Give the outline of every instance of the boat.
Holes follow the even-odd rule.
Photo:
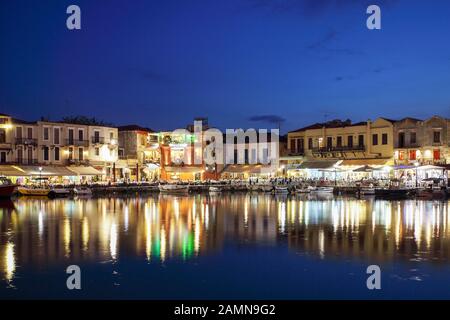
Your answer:
[[[14,193],[17,187],[17,185],[13,184],[10,179],[8,179],[5,177],[0,177],[0,198],[10,198]]]
[[[288,193],[289,191],[287,186],[275,186],[274,191],[273,189],[274,193]]]
[[[61,188],[52,188],[48,194],[49,197],[66,197],[70,195],[71,194],[71,190],[67,188],[63,188],[59,187]]]
[[[51,190],[50,188],[44,187],[35,187],[23,186],[19,186],[17,189],[20,195],[27,196],[48,196]]]
[[[189,189],[189,185],[175,184],[160,184],[159,187],[159,191],[162,193],[181,194],[183,194],[188,193]]]
[[[379,188],[375,189],[375,196],[379,198],[396,199],[401,199],[408,198],[414,194],[415,190],[411,189],[403,188],[388,188],[384,189],[382,188]]]
[[[92,190],[90,188],[86,187],[77,187],[73,189],[74,195],[79,196],[92,196]]]
[[[262,184],[264,185],[260,185],[259,190],[263,192],[271,192],[273,190],[273,186],[269,184]]]
[[[303,194],[310,193],[312,189],[313,189],[315,188],[308,186],[310,187],[303,188],[305,187],[297,188],[296,188],[294,192],[298,194]]]
[[[333,193],[334,188],[332,187],[318,186],[320,187],[317,187],[313,189],[311,189],[311,192],[320,193]]]
[[[360,194],[363,195],[375,195],[375,188],[371,187],[361,187],[360,190]]]
[[[222,192],[222,190],[221,186],[209,186],[209,192],[212,193],[218,193]]]

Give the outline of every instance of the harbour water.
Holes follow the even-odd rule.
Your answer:
[[[214,195],[188,195],[184,196],[158,195],[139,197],[76,199],[21,198],[0,203],[0,299],[30,298],[97,299],[342,299],[352,298],[361,299],[450,298],[450,201],[432,201],[414,200],[392,201],[324,195],[280,196],[245,193],[240,194],[225,193]],[[66,286],[66,267],[77,264],[81,269],[82,290],[68,290]],[[368,290],[366,286],[366,267],[375,264],[381,267],[381,290]]]

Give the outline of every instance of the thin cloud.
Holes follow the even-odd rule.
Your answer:
[[[249,121],[256,122],[263,122],[267,123],[278,124],[282,123],[286,121],[287,120],[282,117],[277,115],[260,115],[256,116],[253,116],[248,119]]]

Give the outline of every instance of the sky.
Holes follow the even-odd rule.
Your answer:
[[[220,128],[280,128],[284,132],[314,123],[334,119],[350,119],[355,122],[382,117],[398,119],[408,116],[424,119],[433,115],[450,117],[450,1],[398,0],[195,0],[188,1],[174,0],[69,0],[1,0],[0,5],[0,112],[25,120],[36,120],[42,117],[57,120],[65,116],[85,115],[118,125],[135,124],[159,130],[172,130],[193,123],[194,117],[208,117],[210,125]],[[73,3],[81,8],[81,30],[68,30],[66,26],[66,8]],[[381,30],[369,30],[366,26],[368,4],[380,5],[381,11]]]

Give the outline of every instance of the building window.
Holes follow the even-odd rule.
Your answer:
[[[48,141],[49,139],[49,129],[48,127],[44,127],[43,132],[43,140],[44,140]]]
[[[49,149],[48,147],[44,147],[43,150],[43,157],[44,161],[48,161],[49,159]]]
[[[0,143],[6,143],[6,133],[5,129],[0,129]]]
[[[99,149],[97,146],[95,149],[95,156],[99,156],[100,154]]]
[[[337,138],[336,145],[338,147],[342,147],[342,136],[338,136]]]
[[[110,132],[110,140],[113,140],[114,138],[114,133],[112,132]],[[145,140],[144,143],[145,145]]]
[[[0,152],[0,163],[6,163],[6,152]]]
[[[54,159],[55,161],[59,161],[60,159],[60,149],[59,147],[55,147],[54,150]]]
[[[433,143],[440,143],[441,141],[440,135],[440,131],[434,131],[433,136]]]
[[[78,137],[79,141],[83,141],[84,139],[84,131],[81,129],[79,129],[78,132]]]
[[[416,132],[411,132],[410,135],[410,144],[416,144]]]
[[[359,147],[363,147],[364,145],[364,135],[359,135],[358,138],[358,145]]]
[[[352,146],[353,148],[353,136],[348,136],[347,142],[347,146],[351,148]]]
[[[295,150],[295,139],[291,139],[290,142],[290,148],[292,152]]]
[[[118,156],[120,157],[124,157],[124,149],[119,149],[118,152]],[[96,155],[100,155],[98,154],[97,153],[97,149],[96,151]]]
[[[32,139],[33,137],[33,129],[31,128],[27,128],[27,135],[28,139]]]
[[[382,143],[383,145],[387,145],[388,143],[388,135],[387,133],[383,133],[382,136]]]
[[[372,145],[378,145],[378,134],[373,134],[372,137]]]
[[[16,138],[21,139],[22,137],[22,127],[16,127]]]
[[[74,150],[72,147],[69,147],[69,153],[68,158],[69,160],[73,160],[73,156]]]
[[[399,148],[404,148],[405,144],[405,134],[404,132],[400,132],[398,135],[398,144]]]
[[[327,137],[327,148],[330,149],[332,148],[332,137]]]
[[[60,137],[59,132],[60,134],[60,129],[58,128],[54,128],[54,134],[53,141],[54,139],[54,144],[60,144]]]
[[[100,141],[100,132],[98,131],[94,131],[94,143],[99,143]]]
[[[299,152],[303,152],[304,148],[304,140],[302,137],[301,139],[297,139],[297,151]]]
[[[314,139],[310,138],[308,140],[308,149],[311,149],[309,150],[313,149],[313,140]]]
[[[79,148],[78,153],[79,151],[79,161],[83,161],[84,157],[84,152],[83,148]]]

